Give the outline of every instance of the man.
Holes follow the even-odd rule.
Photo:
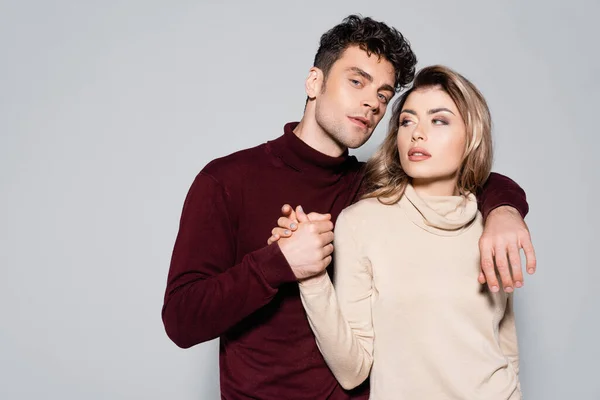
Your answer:
[[[223,399],[346,399],[365,398],[368,388],[349,393],[342,390],[327,367],[317,347],[299,298],[297,280],[312,276],[316,265],[327,265],[330,260],[333,223],[341,210],[357,200],[362,174],[362,164],[348,154],[348,148],[356,148],[365,143],[383,116],[392,95],[413,79],[416,59],[409,45],[399,32],[369,18],[351,16],[322,36],[320,46],[306,82],[307,102],[303,118],[299,123],[286,124],[283,135],[273,141],[212,161],[198,174],[186,198],[171,263],[162,314],[167,334],[179,346],[185,348],[219,337],[221,394]],[[522,217],[528,212],[524,192],[510,179],[494,173],[481,195],[481,209],[487,220],[483,243],[491,243],[482,254],[482,263],[489,263],[494,251],[506,287],[514,287],[501,256],[519,245],[530,241]],[[301,204],[308,210],[331,215],[331,220],[316,220],[302,226],[290,237],[267,247],[265,243],[284,203]],[[491,263],[485,267],[488,284],[498,286]],[[514,268],[514,280],[522,282],[521,268]]]

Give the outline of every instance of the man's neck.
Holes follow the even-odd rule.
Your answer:
[[[308,119],[304,116],[293,132],[305,143],[316,150],[330,157],[340,157],[347,149],[332,139],[317,123],[314,119]]]

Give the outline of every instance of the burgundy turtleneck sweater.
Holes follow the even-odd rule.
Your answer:
[[[330,213],[334,222],[341,210],[356,200],[362,177],[362,163],[347,154],[334,158],[322,154],[306,144],[292,132],[298,123],[288,123],[284,129],[284,135],[272,141],[210,162],[196,177],[185,200],[170,267],[162,315],[167,335],[180,347],[186,348],[220,337],[220,377],[222,398],[229,400],[246,399],[281,400],[308,399],[312,400],[329,399],[335,400],[366,398],[367,386],[350,393],[342,390],[327,366],[317,346],[300,299],[296,279],[278,245],[266,246],[266,241],[277,222],[282,204],[301,205],[309,212]],[[498,205],[513,205],[524,216],[528,211],[524,192],[517,184],[502,175],[492,174],[479,198],[483,216]]]

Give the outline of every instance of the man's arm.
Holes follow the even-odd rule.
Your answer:
[[[278,245],[269,246],[248,254],[235,266],[236,244],[231,213],[228,208],[228,199],[223,186],[211,176],[201,172],[194,181],[185,200],[178,234],[173,251],[162,313],[162,318],[167,334],[175,344],[184,349],[220,336],[244,318],[268,303],[283,283],[297,281]]]
[[[515,287],[519,288],[523,286],[523,276],[519,251],[523,249],[525,254],[527,273],[534,274],[536,267],[536,258],[529,231],[523,219],[528,214],[528,206],[525,193],[514,181],[507,177],[493,172],[488,179],[481,192],[477,194],[479,206],[485,221],[484,231],[479,243],[481,255],[481,266],[482,270],[478,280],[483,284],[487,281],[489,287],[492,292],[497,292],[500,287],[496,274],[497,269],[501,279],[504,290],[509,293],[513,291]]]
[[[525,192],[518,184],[506,176],[492,172],[483,187],[480,193],[477,194],[478,204],[479,208],[485,221],[492,210],[502,206],[509,206],[514,208],[521,216],[524,219],[529,210]]]

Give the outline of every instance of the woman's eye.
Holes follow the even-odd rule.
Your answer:
[[[432,121],[434,125],[448,125],[448,122],[446,120],[440,119],[433,119]]]

